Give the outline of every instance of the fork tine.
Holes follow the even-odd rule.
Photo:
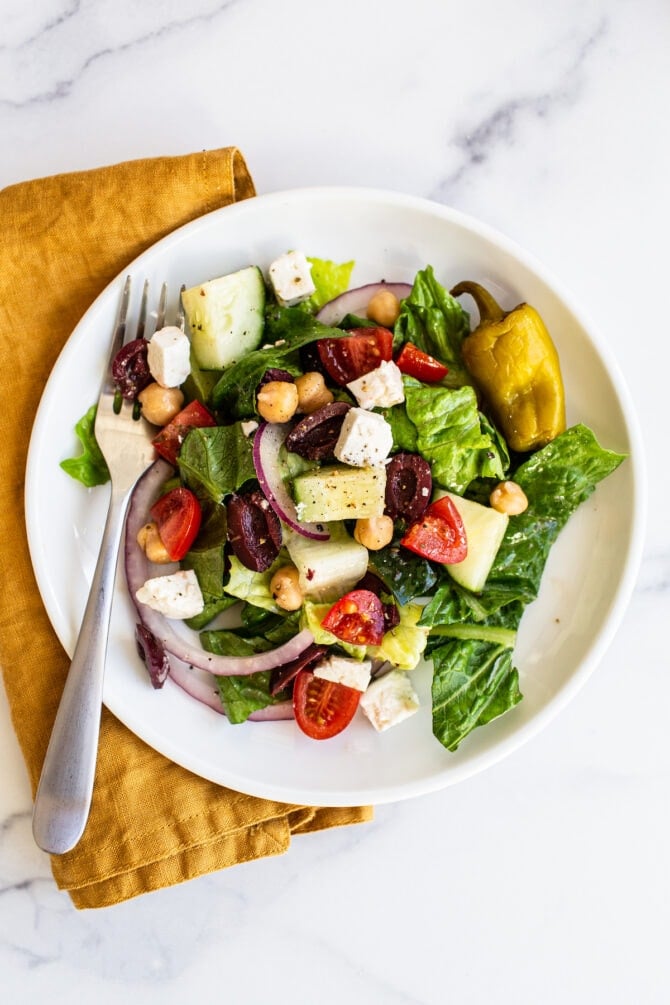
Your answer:
[[[144,338],[146,323],[148,304],[149,281],[145,280],[143,288],[135,338],[139,339]]]
[[[124,342],[131,287],[131,277],[129,274],[126,278],[122,295],[118,310],[107,367],[107,375],[111,370],[111,366],[114,359]]]
[[[157,310],[156,327],[155,331],[158,331],[164,327],[165,323],[167,303],[167,283],[163,283]]]
[[[175,325],[183,332],[185,329],[185,314],[183,306],[182,295],[186,289],[186,284],[181,285],[175,321]]]

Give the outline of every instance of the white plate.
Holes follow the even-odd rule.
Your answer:
[[[167,236],[129,266],[137,291],[146,276],[156,289],[166,279],[172,291],[253,263],[267,266],[276,255],[293,247],[323,258],[357,261],[352,285],[376,280],[411,281],[416,271],[430,262],[447,288],[461,279],[476,279],[491,288],[508,308],[525,299],[540,310],[558,346],[566,385],[569,423],[586,422],[605,446],[631,455],[577,512],[552,550],[538,600],[525,611],[515,655],[525,700],[500,719],[471,733],[456,753],[448,753],[431,734],[430,671],[426,666],[413,674],[423,705],[419,713],[397,728],[378,735],[361,715],[341,736],[321,743],[308,740],[292,722],[230,725],[225,718],[192,700],[169,681],[158,693],[152,689],[135,650],[133,608],[118,575],[104,693],[106,706],[148,744],[197,774],[240,791],[285,801],[332,805],[375,803],[397,800],[445,787],[492,765],[538,731],[573,697],[609,645],[632,589],[641,550],[644,508],[642,450],[635,417],[619,372],[604,343],[537,263],[505,238],[460,213],[428,201],[377,190],[316,187],[256,198],[205,216]],[[26,503],[30,550],[42,598],[63,648],[72,653],[95,562],[108,500],[108,486],[88,491],[64,474],[57,463],[77,450],[72,426],[96,399],[123,280],[121,275],[95,301],[68,341],[46,387],[33,430],[27,468]]]

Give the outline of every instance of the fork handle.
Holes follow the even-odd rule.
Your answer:
[[[105,662],[117,562],[125,515],[130,497],[130,490],[117,491],[113,488],[98,559],[78,638],[50,739],[35,799],[33,815],[33,835],[38,846],[49,853],[61,854],[70,850],[77,844],[85,828],[91,805],[99,739]]]

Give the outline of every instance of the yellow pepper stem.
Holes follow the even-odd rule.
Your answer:
[[[470,294],[476,303],[480,316],[480,322],[489,323],[494,323],[503,319],[505,315],[505,313],[490,292],[479,284],[473,281],[462,281],[455,286],[451,291],[452,296],[457,297],[465,293]]]

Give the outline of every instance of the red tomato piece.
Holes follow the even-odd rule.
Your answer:
[[[182,444],[189,430],[195,427],[211,427],[216,425],[216,421],[207,408],[198,401],[194,400],[177,414],[157,435],[152,442],[157,452],[176,467],[178,454]]]
[[[159,535],[172,561],[179,561],[185,556],[196,538],[201,523],[202,513],[200,504],[196,496],[189,490],[183,487],[177,487],[159,498],[151,508],[150,512],[157,525]]]
[[[396,359],[396,363],[401,372],[427,383],[437,382],[444,378],[448,372],[448,368],[432,356],[424,352],[412,343],[406,342],[402,348]]]
[[[382,361],[392,360],[393,334],[389,329],[381,327],[368,327],[351,330],[349,335],[334,339],[321,339],[316,343],[321,364],[333,381],[343,386],[378,367]]]
[[[322,626],[342,641],[357,645],[380,645],[385,631],[382,600],[372,590],[360,589],[347,593],[331,607],[322,622]]]
[[[449,497],[445,496],[428,506],[421,518],[410,526],[400,543],[405,547],[423,557],[444,564],[454,564],[464,560],[467,555],[467,539],[462,519],[454,503]]]
[[[295,678],[293,692],[293,705],[296,722],[302,731],[311,738],[321,740],[330,738],[341,732],[353,719],[361,697],[361,692],[342,684],[325,680],[315,676],[312,670],[301,670]]]

